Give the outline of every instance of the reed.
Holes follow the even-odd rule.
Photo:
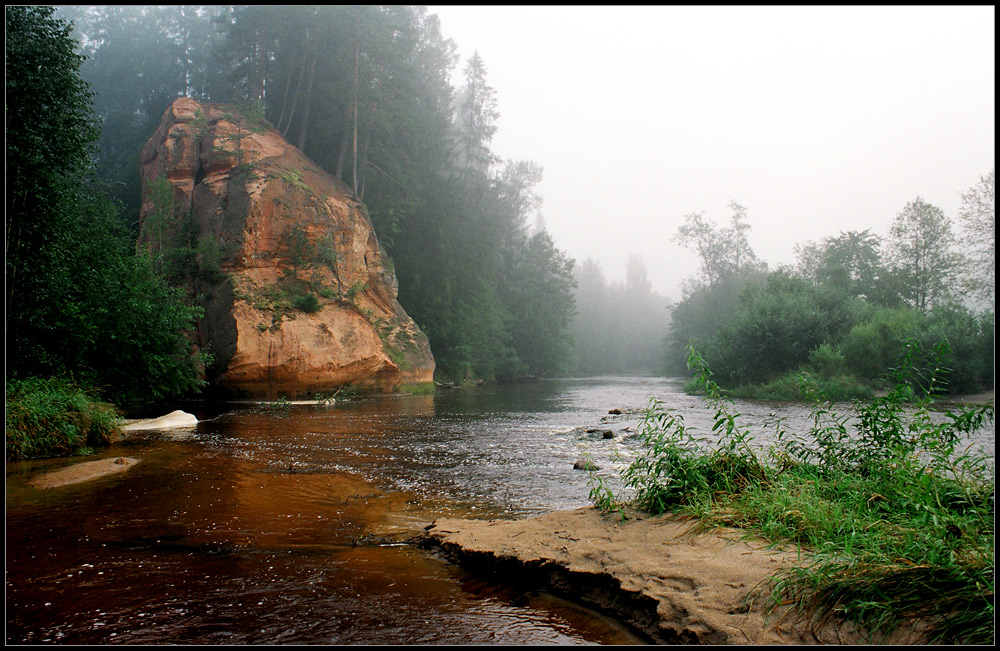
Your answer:
[[[931,642],[969,644],[992,642],[994,631],[994,459],[958,446],[964,435],[993,422],[994,405],[967,407],[932,420],[931,409],[946,349],[937,350],[933,369],[914,369],[911,360],[918,358],[916,344],[909,344],[895,375],[895,388],[885,396],[855,404],[851,417],[833,413],[831,404],[816,396],[812,430],[801,434],[778,430],[776,445],[756,446],[729,399],[723,397],[700,355],[690,350],[689,364],[706,401],[715,414],[712,439],[699,438],[676,416],[654,400],[641,425],[642,452],[621,472],[623,491],[613,496],[604,484],[592,486],[591,497],[601,509],[622,512],[624,502],[651,513],[670,511],[697,516],[705,526],[734,526],[778,544],[793,543],[808,553],[806,565],[776,575],[764,590],[772,605],[793,603],[817,618],[837,614],[866,625],[873,635],[890,633],[903,619],[920,618],[931,624]]]

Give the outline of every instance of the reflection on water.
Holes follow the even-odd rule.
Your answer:
[[[141,461],[124,474],[42,492],[26,485],[38,473],[67,465],[71,459],[7,463],[7,643],[293,643],[297,644],[456,643],[560,644],[636,642],[636,638],[613,622],[550,596],[486,583],[402,543],[436,517],[516,517],[588,505],[587,473],[572,469],[575,461],[588,455],[609,475],[634,453],[636,427],[651,395],[684,414],[687,425],[707,434],[712,420],[698,399],[682,394],[679,381],[651,378],[589,378],[439,392],[437,396],[402,396],[358,399],[332,407],[187,406],[202,420],[192,435],[139,434],[101,456],[129,455]],[[809,427],[808,414],[800,408],[738,403],[745,422],[764,435],[780,417],[787,427]]]

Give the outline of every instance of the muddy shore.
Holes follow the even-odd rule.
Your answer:
[[[849,622],[833,621],[818,623],[787,608],[768,613],[768,597],[755,597],[768,578],[784,568],[805,562],[797,551],[769,549],[762,543],[741,540],[737,530],[697,531],[695,521],[670,515],[646,517],[635,515],[624,521],[616,515],[606,515],[591,507],[517,520],[479,520],[439,519],[425,529],[423,545],[450,561],[503,582],[532,585],[605,612],[624,622],[656,644],[911,644],[923,641],[916,627],[899,628],[889,638],[871,637]]]

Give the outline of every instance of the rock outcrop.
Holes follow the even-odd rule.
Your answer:
[[[364,206],[347,187],[285,141],[278,132],[250,112],[179,97],[165,112],[161,124],[142,152],[143,204],[140,217],[140,244],[163,253],[167,271],[177,282],[183,282],[205,310],[192,343],[211,355],[206,374],[211,386],[228,396],[271,399],[307,397],[349,385],[365,390],[392,391],[407,385],[433,383],[434,363],[427,339],[396,300],[397,284],[391,262],[379,245]]]

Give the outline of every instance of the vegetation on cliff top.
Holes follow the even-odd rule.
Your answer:
[[[994,633],[994,512],[995,462],[989,454],[962,447],[963,436],[994,421],[993,404],[931,416],[932,397],[937,393],[944,348],[938,347],[932,366],[919,366],[921,347],[910,341],[891,392],[868,403],[857,403],[852,418],[834,413],[830,404],[817,400],[813,413],[814,427],[808,432],[787,432],[778,424],[775,444],[769,447],[754,441],[729,400],[723,397],[703,359],[692,350],[688,361],[715,417],[711,441],[699,438],[682,420],[654,401],[639,431],[645,447],[621,473],[623,492],[615,496],[604,479],[592,473],[591,497],[601,509],[620,512],[626,502],[652,513],[671,511],[697,515],[706,526],[737,526],[778,544],[795,543],[807,552],[805,566],[777,574],[767,589],[774,603],[797,603],[807,616],[842,615],[867,625],[874,633],[887,632],[906,618],[924,618],[932,624],[932,640],[947,643],[990,643]]]

